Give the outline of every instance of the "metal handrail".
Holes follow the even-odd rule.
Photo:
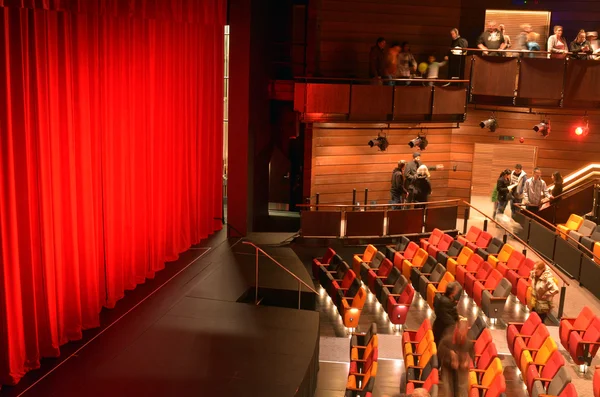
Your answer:
[[[471,80],[447,79],[438,79],[416,78],[381,78],[380,81],[387,81],[410,82],[424,82],[447,83],[469,83]],[[306,81],[315,80],[342,81],[373,82],[373,78],[356,78],[348,77],[350,78],[336,77],[326,77],[304,76],[296,76],[293,80],[302,80]]]
[[[558,195],[553,197],[552,200],[565,197],[569,195],[577,193],[582,190],[584,190],[588,188],[597,184],[600,179],[596,177],[592,180],[586,182],[582,185],[576,187],[572,187],[572,188]],[[551,190],[553,186],[555,185],[553,185],[547,189]]]
[[[429,202],[398,203],[388,204],[300,204],[296,207],[309,208],[313,207],[320,208],[341,208],[339,209],[350,207],[368,207],[383,208],[403,206],[429,205],[436,204],[441,204],[458,203],[462,201],[461,199],[453,199],[449,200],[445,200]]]
[[[502,229],[509,234],[525,247],[532,251],[537,253],[537,251],[523,240],[511,231],[480,210],[469,203],[465,201],[462,202],[469,207],[482,215],[489,221],[490,221]],[[570,285],[568,282],[558,271],[551,263],[539,255],[538,256],[542,262],[543,262],[553,270],[556,271],[555,272],[566,286]]]
[[[253,246],[256,250],[255,273],[255,303],[257,306],[259,302],[258,297],[258,290],[259,286],[258,282],[259,278],[259,252],[260,252],[298,281],[298,309],[302,308],[301,307],[301,285],[303,285],[307,288],[314,293],[318,295],[318,292],[312,287],[302,280],[292,272],[255,244],[249,241],[243,241],[242,244]]]
[[[566,234],[560,232],[557,226],[548,221],[544,219],[538,215],[522,207],[521,211],[529,215],[530,217],[540,221],[553,231],[565,235],[568,241],[577,245],[579,249],[589,254],[592,258],[600,260],[600,257],[596,256],[593,252],[569,235],[568,233]]]
[[[566,185],[568,187],[570,187],[581,180],[586,179],[592,176],[600,175],[600,164],[595,163],[591,163],[586,166],[579,169],[567,175],[563,179],[563,183],[568,180]],[[569,180],[571,178],[576,174],[584,172],[587,168],[587,174],[583,174],[586,176],[580,177],[574,181]],[[548,186],[550,189],[555,185],[553,184]]]

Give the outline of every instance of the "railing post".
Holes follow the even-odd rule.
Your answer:
[[[558,320],[560,321],[561,317],[562,318],[564,310],[564,306],[566,295],[566,287],[563,285],[561,288],[560,298],[559,302],[558,315]]]
[[[365,188],[364,195],[364,204],[367,205],[368,201],[368,188]],[[367,207],[365,207],[365,212],[367,209]]]
[[[301,309],[301,284],[299,280],[298,283],[298,309]]]
[[[466,234],[467,232],[468,221],[470,214],[470,207],[467,206],[465,209],[464,216],[463,230],[463,234]]]
[[[318,207],[320,199],[320,193],[316,193],[316,211],[320,210],[319,209]]]
[[[486,231],[487,233],[488,222],[487,218],[486,220],[485,218],[483,225],[483,231]]]
[[[255,261],[255,305],[258,305],[258,290],[259,286],[258,282],[259,278],[259,255],[258,246],[255,250],[256,254]]]
[[[355,210],[356,200],[356,188],[354,188],[353,191],[352,201],[353,211]]]

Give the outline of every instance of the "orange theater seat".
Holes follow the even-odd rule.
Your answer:
[[[495,268],[496,268],[498,263],[506,263],[510,257],[510,256],[514,250],[514,248],[509,244],[504,244],[504,245],[501,250],[497,255],[489,255],[487,259],[488,263],[489,263]]]
[[[355,254],[353,257],[353,263],[352,268],[356,275],[360,275],[361,266],[362,262],[367,263],[371,262],[378,250],[374,245],[369,244],[366,248],[363,254]]]
[[[411,270],[414,266],[419,268],[423,266],[428,257],[428,255],[426,251],[422,249],[419,249],[412,260],[413,261],[405,260],[402,263],[402,274],[408,281],[410,278]]]
[[[420,241],[421,248],[427,251],[429,246],[437,246],[439,243],[444,234],[444,233],[441,229],[435,228],[432,232],[430,236],[427,238],[421,238]]]
[[[566,240],[568,235],[570,231],[577,231],[581,226],[583,222],[584,218],[575,214],[571,214],[566,224],[561,224],[557,225],[557,231],[562,238]]]
[[[427,302],[431,309],[434,309],[434,303],[436,295],[445,293],[448,284],[454,281],[454,276],[448,272],[446,272],[439,283],[434,282],[430,282],[427,286]]]
[[[545,366],[554,352],[557,351],[557,346],[553,338],[548,336],[540,348],[536,350],[531,350],[527,349],[522,352],[520,365],[519,364],[522,375],[524,381],[527,382],[527,377],[530,372],[529,370],[530,366]]]
[[[447,261],[446,265],[447,271],[451,273],[454,276],[456,276],[456,268],[459,266],[465,266],[473,254],[473,252],[469,247],[464,247],[456,259],[450,258]],[[479,259],[483,259],[480,256]]]
[[[457,237],[457,241],[458,241],[465,246],[469,243],[474,243],[482,232],[482,230],[474,226],[471,226],[466,235]]]
[[[594,260],[597,264],[600,264],[600,242],[595,242],[593,250]]]

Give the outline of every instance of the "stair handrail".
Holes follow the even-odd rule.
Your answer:
[[[300,309],[301,284],[307,288],[314,293],[318,295],[318,292],[314,288],[310,286],[296,275],[276,260],[261,248],[253,242],[248,241],[244,241],[241,243],[254,247],[256,251],[255,272],[255,304],[259,305],[258,304],[258,290],[259,286],[258,282],[259,274],[259,252],[261,253],[298,281],[299,285],[298,292],[298,309]]]
[[[600,164],[596,163],[591,163],[586,166],[579,169],[563,177],[563,184],[568,188],[572,186],[581,180],[589,178],[591,176],[595,176],[600,175]],[[550,184],[547,188],[552,189],[554,186],[554,184]],[[577,178],[574,182],[570,180]]]
[[[581,185],[574,187],[571,188],[556,196],[552,198],[552,201],[556,199],[565,197],[579,192],[597,184],[600,182],[600,177],[595,177],[595,178],[589,181],[588,181]],[[551,203],[552,206],[555,203]]]

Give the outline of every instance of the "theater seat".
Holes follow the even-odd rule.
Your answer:
[[[414,288],[407,282],[403,291],[399,294],[389,294],[387,299],[387,312],[390,322],[395,325],[402,325],[406,322],[408,313],[414,297]],[[386,304],[382,303],[385,309]]]
[[[360,275],[360,269],[363,262],[367,263],[371,262],[378,250],[373,244],[369,244],[365,249],[363,254],[354,254],[353,259],[352,270],[356,273],[354,274]]]
[[[489,263],[495,268],[496,268],[498,263],[503,263],[507,262],[514,249],[510,244],[504,244],[500,252],[496,255],[489,255],[487,259],[488,263]]]
[[[426,332],[432,329],[430,320],[426,318],[421,324],[417,330],[404,330],[402,334],[402,341],[403,345],[408,344],[406,343],[417,344],[425,336]]]
[[[422,388],[428,391],[431,397],[438,397],[438,390],[439,380],[438,369],[434,368],[426,379],[425,381],[409,380],[407,381],[406,390],[406,395],[413,393],[416,388]]]
[[[540,349],[544,342],[549,337],[549,333],[547,328],[544,324],[540,324],[531,336],[517,336],[514,343],[514,347],[512,353],[516,363],[519,365],[522,361],[522,353],[528,349],[534,351]]]
[[[529,372],[529,366],[545,366],[548,362],[553,353],[558,350],[556,343],[553,338],[548,336],[540,348],[536,350],[525,349],[522,353],[521,358],[520,364],[519,364],[522,375],[524,381],[527,382],[527,376]]]
[[[469,393],[469,397],[500,397],[505,396],[506,386],[506,381],[503,373],[501,373],[496,375],[492,382],[487,389],[484,387],[479,386],[471,388]]]
[[[384,254],[379,250],[374,256],[370,262],[361,262],[360,273],[356,275],[364,282],[368,279],[368,274],[369,270],[374,270],[378,269],[382,262],[386,259]]]
[[[438,253],[441,252],[447,252],[450,247],[454,241],[453,237],[447,234],[444,234],[441,239],[437,246],[429,245],[427,249],[428,254],[434,258],[437,258]]]
[[[485,280],[492,271],[495,270],[486,260],[480,266],[476,273],[466,272],[464,276],[465,279],[463,287],[467,294],[467,295],[472,296],[473,290],[474,285],[476,281],[484,282]]]
[[[389,260],[393,262],[394,258],[396,252],[404,252],[410,242],[410,240],[405,236],[401,236],[398,242],[394,245],[388,245],[386,246],[385,255]]]
[[[420,381],[425,382],[433,370],[439,368],[439,364],[438,360],[437,355],[432,355],[428,360],[426,357],[426,361],[422,369],[411,368],[406,372],[406,376],[407,382],[417,383],[413,381]]]
[[[563,239],[567,239],[567,234],[568,236],[569,231],[575,231],[579,229],[583,222],[583,217],[575,214],[571,214],[566,224],[561,224],[557,225],[557,231]]]
[[[533,390],[533,386],[535,381],[543,379],[552,379],[557,373],[559,369],[565,365],[565,361],[562,355],[559,350],[555,350],[547,361],[545,365],[541,365],[535,364],[529,366],[528,371],[526,378],[526,383],[529,393],[531,394]]]
[[[466,274],[469,273],[476,273],[482,265],[484,261],[482,257],[478,255],[471,255],[465,266],[458,266],[456,269],[456,280],[464,289]]]
[[[379,302],[382,302],[382,293],[384,288],[393,288],[398,280],[402,277],[400,270],[396,267],[392,267],[392,268],[385,279],[381,278],[376,279],[374,286],[375,287],[372,291],[376,297]]]
[[[593,377],[593,396],[596,397],[600,397],[600,366],[596,366],[595,371]]]
[[[402,273],[406,279],[410,279],[411,269],[415,267],[419,268],[423,266],[428,257],[428,255],[426,251],[422,249],[419,249],[412,260],[404,260],[402,263]]]
[[[449,258],[457,258],[464,246],[459,242],[455,240],[451,245],[447,252],[438,252],[436,258],[438,262],[439,263],[441,263],[445,267]]]
[[[469,384],[472,385],[478,384],[478,374],[484,373],[491,364],[494,359],[498,358],[498,353],[494,343],[489,343],[480,353],[480,354],[475,357],[474,362],[472,362],[469,374]]]
[[[518,336],[525,337],[531,337],[537,328],[541,324],[541,320],[538,314],[532,311],[526,321],[522,323],[512,322],[508,323],[507,332],[507,344],[510,351],[514,356],[514,346],[515,340]]]
[[[517,288],[519,279],[529,279],[530,273],[534,266],[535,262],[530,258],[526,258],[524,262],[516,269],[509,269],[505,276],[512,285],[512,291],[511,291],[513,295],[517,296]],[[528,302],[521,302],[525,304]]]
[[[481,307],[482,303],[482,299],[483,291],[494,291],[499,283],[503,278],[499,272],[495,269],[493,269],[488,276],[484,282],[476,281],[473,288],[473,292],[471,297],[478,307]]]
[[[487,248],[483,249],[484,248],[479,248],[474,252],[483,258],[485,260],[487,260],[488,256],[491,255],[497,255],[501,250],[504,244],[502,240],[497,238],[492,238]]]
[[[469,394],[474,389],[485,390],[489,389],[495,379],[497,375],[502,375],[503,370],[500,359],[496,357],[485,370],[481,371],[474,370],[471,372],[475,372],[475,377],[470,376],[469,382]]]
[[[341,300],[341,310],[339,311],[342,318],[343,323],[346,328],[356,329],[358,326],[360,315],[364,306],[365,300],[366,302],[367,293],[365,288],[361,286],[357,291],[357,292],[353,297],[348,296],[344,296]]]
[[[313,277],[318,280],[318,275],[319,267],[322,265],[328,265],[332,259],[336,254],[336,253],[332,248],[328,248],[322,258],[314,258],[312,262],[312,269]]]
[[[469,247],[464,247],[461,251],[459,255],[456,259],[452,258],[449,258],[446,264],[446,268],[454,277],[456,274],[456,268],[459,266],[465,266],[470,258],[473,254],[473,252]]]
[[[531,310],[530,300],[531,294],[531,284],[529,278],[520,278],[517,282],[517,297],[520,302],[526,305]]]
[[[460,236],[457,237],[457,241],[458,241],[465,246],[470,242],[475,242],[479,236],[481,234],[482,230],[474,226],[471,226],[466,235]]]
[[[416,344],[412,343],[407,343],[403,344],[403,356],[408,369],[408,365],[418,365],[419,360],[421,360],[425,350],[430,348],[430,345],[435,345],[433,331],[429,329],[425,334],[423,338]],[[437,354],[437,351],[434,353]]]
[[[350,340],[350,349],[360,346],[365,348],[371,340],[372,336],[377,335],[377,325],[374,321],[370,326],[366,332],[352,332]]]
[[[337,265],[331,264],[328,266],[324,265],[320,266],[319,275],[319,280],[321,287],[325,289],[331,297],[331,286],[334,280],[338,280],[341,281],[350,269],[349,265],[344,261],[343,261],[336,264]]]
[[[369,351],[373,349],[378,349],[378,341],[379,337],[377,334],[373,334],[367,344],[363,346],[359,345],[352,347],[350,353],[350,361],[364,360]]]
[[[569,231],[568,235],[576,241],[580,241],[582,237],[589,237],[594,231],[597,226],[592,220],[584,219],[581,225],[578,230],[573,230]]]
[[[425,263],[421,268],[413,267],[411,270],[411,276],[410,280],[413,286],[418,287],[419,280],[422,275],[429,276],[438,263],[436,259],[429,255]]]
[[[505,278],[500,280],[493,292],[486,290],[483,291],[482,296],[481,308],[484,314],[489,318],[499,318],[502,316],[507,299],[511,293],[511,283]]]
[[[441,264],[437,264],[433,271],[429,275],[423,274],[419,280],[418,291],[422,298],[426,300],[427,294],[427,287],[431,281],[432,282],[436,283],[440,282],[446,272],[446,270]]]
[[[349,375],[347,383],[346,391],[355,392],[361,392],[361,396],[368,392],[372,392],[374,387],[375,380],[377,373],[377,367],[378,363],[374,362],[367,373],[360,374],[358,373]]]
[[[580,239],[580,243],[585,246],[585,247],[591,251],[593,251],[594,245],[595,243],[600,241],[600,225],[598,225],[589,237],[583,237]]]
[[[531,395],[531,397],[540,397],[544,395],[551,396],[561,396],[561,393],[566,389],[568,385],[572,385],[570,376],[565,366],[564,366],[559,369],[554,377],[550,381],[546,380],[536,380],[533,385]],[[576,396],[577,394],[572,395]]]
[[[569,339],[571,332],[584,332],[588,328],[592,321],[596,316],[590,308],[585,305],[579,314],[576,318],[569,318],[565,317],[561,318],[559,325],[559,329],[560,341],[563,347],[567,350],[569,349]]]
[[[525,255],[518,251],[514,250],[509,257],[508,261],[504,262],[498,262],[496,268],[501,273],[504,278],[509,270],[517,270],[525,260]]]
[[[474,357],[473,361],[471,363],[471,368],[478,368],[483,370],[487,369],[493,359],[497,357],[498,355],[495,345],[492,340],[491,331],[486,328],[481,333],[473,345]]]
[[[596,242],[594,245],[593,251],[594,259],[595,262],[600,265],[600,242]]]
[[[482,316],[478,316],[473,323],[470,328],[467,335],[468,339],[472,341],[477,341],[480,336],[487,328],[487,324],[485,320]],[[491,339],[491,333],[490,335],[490,341]]]
[[[444,233],[441,229],[435,228],[432,232],[428,238],[421,238],[420,241],[420,247],[425,250],[427,251],[428,247],[431,245],[435,247],[436,246],[437,246],[444,234]]]
[[[600,318],[595,317],[587,328],[585,332],[571,332],[569,338],[569,348],[568,350],[575,364],[589,366],[592,360],[595,356],[598,350],[600,343]]]
[[[371,292],[374,292],[375,288],[375,280],[379,278],[387,278],[387,277],[391,270],[394,266],[386,257],[377,269],[372,269],[368,271],[366,280],[364,279],[362,280],[368,287]]]
[[[475,252],[479,249],[486,249],[490,243],[493,237],[490,233],[483,231],[482,231],[478,237],[475,242],[469,242],[465,245],[469,248],[474,252]]]
[[[392,261],[395,266],[401,268],[403,260],[412,260],[417,252],[419,248],[418,244],[411,241],[403,252],[399,251],[395,253]]]
[[[455,280],[453,276],[447,271],[442,278],[439,283],[434,282],[430,282],[427,286],[426,295],[427,302],[431,309],[434,310],[434,299],[439,298],[439,294],[442,294],[446,292],[447,285]]]

